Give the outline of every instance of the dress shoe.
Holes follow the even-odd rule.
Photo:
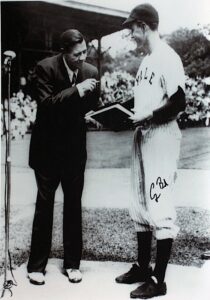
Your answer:
[[[131,284],[133,283],[140,282],[144,282],[148,280],[151,276],[152,272],[152,268],[150,266],[146,271],[142,271],[140,267],[138,265],[134,264],[133,264],[131,269],[128,272],[123,274],[119,276],[115,279],[117,283]]]
[[[77,283],[81,281],[82,279],[82,274],[79,269],[66,269],[65,272],[68,277],[69,281],[73,283]]]
[[[158,283],[156,279],[156,278],[151,277],[149,280],[130,293],[130,297],[133,298],[147,299],[158,296],[165,295],[167,291],[166,283],[165,282],[161,283]]]
[[[35,285],[41,285],[45,284],[45,281],[44,276],[42,272],[30,272],[32,273],[28,273],[28,277],[30,282],[31,283]]]

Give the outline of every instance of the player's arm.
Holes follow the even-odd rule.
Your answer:
[[[141,126],[146,128],[147,127],[152,124],[160,125],[168,122],[176,118],[179,112],[183,111],[185,108],[186,104],[185,97],[185,93],[182,88],[179,85],[178,88],[176,92],[170,97],[165,105],[160,108],[153,111],[152,114],[143,120],[135,122],[135,126]]]
[[[165,66],[163,70],[163,76],[161,77],[162,81],[162,86],[164,97],[167,97],[167,101],[165,105],[155,110],[146,118],[139,123],[134,125],[146,127],[151,124],[155,124],[159,125],[170,121],[176,118],[179,112],[183,111],[186,105],[184,88],[185,84],[184,85],[185,80],[184,69],[181,60],[177,55],[173,56],[171,60],[171,64]]]
[[[163,89],[165,95],[167,95],[167,101],[165,105],[154,111],[153,110],[153,115],[152,119],[153,123],[158,124],[162,124],[177,118],[178,113],[184,110],[186,105],[185,96],[185,77],[183,65],[181,60],[179,56],[171,52],[171,56],[170,63],[163,66],[163,75],[161,78],[161,85]]]
[[[178,88],[176,92],[169,98],[166,104],[162,107],[154,111],[152,116],[151,121],[152,122],[155,124],[162,124],[174,119],[177,117],[178,113],[184,110],[186,105],[185,97],[185,93],[181,87],[179,85]]]

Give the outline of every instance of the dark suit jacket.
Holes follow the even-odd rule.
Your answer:
[[[76,86],[72,87],[61,54],[47,58],[38,63],[36,69],[36,82],[38,109],[35,124],[32,132],[29,155],[29,166],[38,170],[47,170],[51,171],[62,167],[75,168],[86,164],[86,126],[84,116],[87,111],[96,109],[98,100],[98,90],[89,93],[81,99]],[[97,69],[93,66],[87,63],[83,63],[83,68],[79,70],[76,84],[88,78],[97,78],[98,74]]]

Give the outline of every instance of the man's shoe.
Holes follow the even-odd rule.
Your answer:
[[[69,281],[73,283],[77,283],[81,281],[82,279],[82,274],[79,269],[67,269],[66,268],[65,273],[68,277]]]
[[[31,283],[35,285],[41,285],[45,284],[45,281],[44,276],[42,272],[30,272],[32,273],[28,273],[28,277],[30,282]]]
[[[138,282],[144,282],[148,280],[151,276],[152,272],[152,268],[151,267],[147,269],[147,270],[143,272],[139,266],[135,264],[133,264],[131,269],[128,272],[121,275],[116,278],[115,281],[118,283],[130,284]]]
[[[147,299],[158,296],[165,295],[167,291],[166,283],[156,283],[151,277],[150,280],[149,280],[130,293],[130,297],[133,298]]]

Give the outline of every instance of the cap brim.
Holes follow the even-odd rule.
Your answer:
[[[131,24],[132,23],[136,20],[135,19],[129,16],[123,23],[122,26],[125,28],[129,28]]]

